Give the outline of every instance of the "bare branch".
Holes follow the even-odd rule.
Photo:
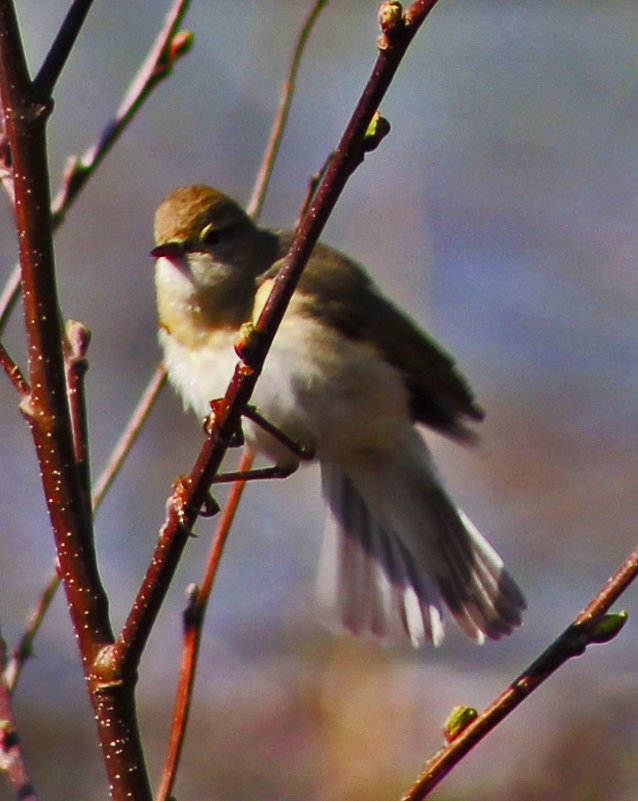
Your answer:
[[[317,189],[319,185],[326,173],[331,161],[335,153],[331,153],[325,161],[322,167],[314,174],[309,179],[305,195],[299,212],[293,230],[297,229],[308,212]]]
[[[246,211],[252,218],[259,218],[267,188],[272,172],[290,110],[290,106],[295,89],[296,78],[305,46],[316,20],[326,4],[328,0],[316,0],[301,30],[293,53],[286,80],[282,89],[280,103],[252,193]]]
[[[21,277],[20,265],[18,263],[14,268],[0,296],[0,335],[2,334],[19,296]]]
[[[92,508],[94,515],[126,459],[166,380],[165,368],[160,364],[151,378],[125,428],[114,448],[103,472],[95,485],[92,497]],[[58,573],[54,571],[31,615],[26,628],[18,644],[13,651],[5,672],[5,680],[10,693],[14,690],[25,663],[32,653],[32,644],[42,621],[59,586],[60,580]]]
[[[15,791],[16,797],[22,801],[37,801],[35,790],[26,766],[22,745],[16,727],[11,703],[10,692],[4,681],[0,681],[0,772],[5,773],[11,785]]]
[[[491,731],[550,676],[571,658],[582,655],[589,644],[606,642],[615,637],[625,623],[626,614],[607,615],[608,610],[638,575],[638,545],[617,571],[573,622],[498,698],[476,717],[447,745],[431,757],[412,787],[403,796],[402,801],[420,801],[425,798],[467,753]]]
[[[93,512],[97,511],[105,495],[122,466],[150,413],[166,381],[166,371],[163,365],[158,365],[141,396],[124,430],[110,455],[108,462],[93,490],[92,500]]]
[[[34,81],[34,90],[45,97],[50,96],[74,45],[83,24],[92,4],[93,0],[73,0],[60,29],[43,64]]]
[[[68,162],[62,186],[53,202],[53,219],[56,226],[62,221],[70,206],[84,186],[86,182],[107,154],[156,85],[171,73],[175,61],[189,50],[192,43],[192,35],[185,33],[176,33],[189,4],[189,0],[175,0],[166,17],[164,25],[157,37],[148,55],[130,86],[113,119],[107,124],[98,141],[79,158],[73,157]]]
[[[0,364],[4,370],[17,391],[24,397],[28,396],[30,392],[30,388],[19,367],[11,357],[2,343],[0,341]]]
[[[32,654],[32,647],[34,639],[60,583],[59,577],[56,572],[51,578],[41,594],[40,598],[30,617],[25,630],[19,642],[13,650],[4,672],[4,681],[9,693],[14,693],[24,664]]]
[[[213,584],[230,529],[245,486],[245,481],[239,480],[234,483],[212,540],[204,573],[201,584],[190,595],[188,606],[183,615],[184,627],[183,643],[178,684],[168,748],[159,787],[155,801],[168,801],[176,775],[184,739],[192,696],[203,624]],[[253,460],[251,453],[245,450],[240,461],[239,471],[246,472],[250,470]]]
[[[31,392],[20,405],[30,425],[41,471],[44,493],[53,530],[62,579],[90,693],[114,801],[134,797],[140,801],[150,801],[151,795],[135,715],[133,676],[126,685],[119,676],[116,683],[98,658],[103,648],[113,640],[106,597],[97,568],[91,517],[82,489],[82,478],[76,457],[66,389],[66,380],[54,264],[45,127],[52,102],[35,91],[29,78],[13,3],[8,0],[0,0],[0,91],[7,136],[10,143],[15,194],[15,211],[22,274],[23,302],[28,349]]]

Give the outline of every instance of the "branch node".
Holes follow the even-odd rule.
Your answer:
[[[381,115],[378,109],[374,114],[364,135],[363,146],[364,153],[370,152],[377,148],[384,137],[387,136],[391,129],[389,121]]]
[[[123,686],[124,680],[121,671],[116,649],[114,644],[108,644],[99,650],[92,664],[91,670],[89,678],[93,693],[103,693]]]
[[[593,620],[589,629],[589,636],[590,642],[597,644],[603,644],[608,642],[617,636],[624,626],[628,619],[628,613],[624,610],[617,613],[609,613]]]
[[[381,4],[378,13],[378,20],[382,33],[377,39],[377,46],[379,50],[384,51],[392,48],[397,36],[401,34],[405,27],[405,21],[402,4],[394,0],[390,0]]]
[[[219,425],[219,421],[227,410],[227,403],[225,398],[211,400],[209,404],[211,411],[204,421],[203,427],[206,435],[211,438],[217,438],[222,436]],[[241,426],[241,422],[238,422],[230,437],[225,439],[226,444],[230,447],[241,447],[244,443],[244,438]]]
[[[474,708],[463,705],[455,705],[451,710],[444,724],[443,731],[445,741],[449,743],[456,739],[469,724],[478,717],[478,711]]]
[[[168,50],[168,57],[172,65],[178,58],[189,52],[193,45],[195,36],[192,31],[186,30],[181,30],[171,39]]]
[[[171,72],[177,59],[186,54],[192,47],[194,40],[194,35],[191,31],[183,30],[178,32],[170,39],[157,62],[153,71],[153,79],[158,80],[167,77]]]
[[[260,369],[260,362],[264,360],[262,355],[264,338],[262,333],[254,326],[252,322],[248,321],[241,324],[234,345],[235,352],[239,357],[247,366],[256,371]]]
[[[86,361],[86,356],[91,339],[91,332],[83,323],[69,319],[66,324],[66,335],[68,343],[70,347],[72,358],[75,364],[79,366]]]
[[[38,413],[36,408],[33,403],[33,396],[30,391],[28,394],[24,395],[19,404],[19,409],[21,413],[29,423],[35,422],[38,417]]]
[[[199,602],[200,596],[200,588],[196,583],[192,583],[187,586],[186,591],[187,604],[183,613],[183,624],[185,631],[200,625],[202,621],[204,608]]]

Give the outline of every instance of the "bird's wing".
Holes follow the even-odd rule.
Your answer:
[[[371,279],[359,265],[331,248],[318,244],[303,273],[296,292],[296,300],[306,314],[320,318],[350,338],[370,341],[377,347],[382,356],[399,370],[410,394],[411,408],[414,419],[450,436],[471,439],[473,435],[464,425],[464,421],[482,419],[483,413],[464,377],[456,367],[454,360],[407,316],[382,295]],[[276,262],[261,278],[262,283],[275,276],[278,266]],[[287,240],[285,234],[281,238],[282,256]],[[313,301],[304,304],[304,296]]]

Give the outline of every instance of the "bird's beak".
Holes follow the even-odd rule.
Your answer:
[[[174,242],[169,242],[167,243],[161,244],[153,248],[149,253],[150,256],[157,259],[163,257],[173,261],[178,261],[184,256],[184,248],[181,244]]]

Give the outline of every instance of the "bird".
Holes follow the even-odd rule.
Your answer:
[[[467,444],[477,438],[472,426],[485,415],[452,358],[406,314],[385,297],[364,268],[334,248],[318,242],[314,248],[271,345],[251,400],[259,414],[287,438],[278,437],[249,418],[243,421],[246,446],[287,473],[299,466],[300,452],[286,443],[295,442],[319,462],[327,516],[317,575],[317,597],[325,620],[335,629],[389,643],[409,643],[415,648],[443,642],[445,606],[465,635],[479,643],[509,634],[521,623],[526,599],[498,554],[446,492],[423,435],[427,429]],[[162,200],[155,213],[153,250],[159,338],[168,379],[189,409],[206,418],[212,400],[223,397],[238,361],[234,346],[243,324],[257,321],[291,241],[293,234],[260,227],[229,195],[207,185],[178,187]]]

